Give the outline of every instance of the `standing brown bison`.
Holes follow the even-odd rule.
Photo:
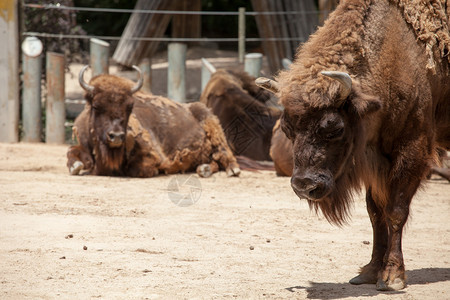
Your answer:
[[[282,129],[293,143],[294,167],[291,185],[297,195],[308,200],[311,206],[320,210],[331,223],[342,224],[348,219],[352,190],[365,186],[367,208],[373,228],[373,247],[371,260],[350,283],[354,284],[375,283],[378,290],[399,290],[406,286],[405,269],[401,245],[403,228],[408,218],[411,200],[437,158],[437,148],[450,149],[450,47],[448,1],[364,0],[343,0],[324,25],[298,51],[296,58],[289,71],[283,71],[277,77],[277,82],[259,79],[259,84],[277,92],[285,109],[281,121]]]
[[[208,176],[222,168],[230,175],[239,175],[240,171],[235,158],[229,148],[218,119],[202,103],[180,104],[165,98],[141,92],[142,80],[135,84],[129,80],[111,75],[100,75],[93,78],[88,85],[82,77],[87,66],[81,70],[79,77],[80,84],[86,91],[86,107],[76,120],[73,129],[79,144],[69,148],[67,155],[70,174],[77,175],[84,169],[86,173],[94,175],[110,175],[138,177],[152,177],[161,172],[170,174],[179,172],[196,171],[202,177]]]

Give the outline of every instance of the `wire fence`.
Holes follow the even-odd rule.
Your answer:
[[[108,8],[78,7],[74,7],[57,4],[41,4],[23,3],[22,7],[50,10],[51,9],[75,11],[114,13],[128,13],[157,14],[180,15],[194,15],[217,16],[239,16],[239,11],[185,11],[163,10],[122,9]],[[209,37],[197,38],[141,37],[127,37],[126,40],[156,42],[239,42],[239,38],[207,38]],[[95,38],[113,41],[122,39],[121,36],[87,35],[67,34],[60,34],[41,32],[26,31],[21,33],[24,36],[33,36],[45,38],[72,39],[88,39]],[[315,10],[313,11],[266,11],[262,12],[246,11],[244,16],[273,15],[309,15],[313,14],[318,15],[321,13],[326,13],[329,11],[323,11]],[[250,37],[245,37],[245,42],[280,41],[304,41],[307,37],[276,37],[270,38]]]
[[[85,7],[73,7],[56,4],[38,4],[24,3],[23,5],[24,7],[45,9],[55,9],[76,11],[99,12],[122,13],[134,13],[157,14],[184,15],[200,15],[221,16],[225,15],[230,16],[238,16],[240,12],[230,11],[185,11],[163,10],[152,10],[130,9],[97,8]],[[282,15],[317,14],[321,12],[315,10],[313,11],[276,11],[268,12],[270,11],[260,12],[245,12],[245,16],[270,15]]]
[[[129,40],[146,41],[173,42],[238,42],[240,38],[173,38],[161,37],[157,38],[147,37],[131,37],[125,39]],[[117,36],[111,36],[89,35],[58,34],[47,33],[39,32],[23,32],[22,34],[25,36],[32,36],[48,38],[60,38],[87,39],[96,38],[104,40],[119,40],[123,37]],[[304,37],[296,37],[294,38],[244,38],[248,42],[273,41],[301,41],[305,39]]]

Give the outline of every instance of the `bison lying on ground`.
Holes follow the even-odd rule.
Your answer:
[[[87,66],[81,70],[79,77],[80,84],[86,91],[86,107],[76,120],[73,129],[79,144],[69,148],[67,155],[70,174],[77,175],[83,170],[92,175],[104,175],[142,177],[152,177],[161,172],[169,174],[196,170],[200,176],[206,177],[222,168],[230,175],[239,175],[240,171],[236,160],[228,146],[218,119],[202,103],[180,104],[165,98],[137,91],[142,85],[142,80],[136,85],[131,81],[111,75],[100,75],[92,79],[88,85],[82,77]]]
[[[341,224],[346,221],[350,207],[352,189],[359,189],[362,183],[366,188],[366,203],[373,229],[373,247],[371,260],[350,283],[354,284],[375,283],[378,290],[399,290],[406,286],[405,269],[401,245],[403,228],[408,218],[411,199],[437,159],[437,146],[450,150],[450,45],[448,5],[446,1],[366,0],[343,0],[323,26],[298,51],[297,58],[288,71],[280,72],[276,82],[259,79],[259,84],[277,92],[285,109],[280,122],[283,130],[293,143],[294,157],[294,171],[291,180],[292,188],[300,198],[306,198],[316,210],[320,208],[326,218],[333,223]]]
[[[245,72],[226,70],[217,70],[212,75],[201,96],[200,101],[206,104],[220,120],[229,144],[235,154],[247,157],[256,160],[270,160],[269,151],[271,142],[273,126],[281,114],[281,110],[274,107],[270,107],[265,104],[270,98],[270,93],[259,87],[254,82],[255,78],[250,76]]]

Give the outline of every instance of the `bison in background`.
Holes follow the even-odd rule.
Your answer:
[[[271,107],[265,104],[270,98],[270,93],[255,84],[255,78],[243,71],[233,71],[220,69],[213,73],[200,98],[200,102],[211,108],[212,111],[219,119],[229,144],[235,155],[244,156],[256,160],[271,160],[270,154],[269,156],[273,128],[282,111],[275,107]]]
[[[87,101],[85,108],[75,121],[73,131],[79,144],[70,147],[67,154],[68,160],[67,165],[71,174],[76,175],[83,171],[88,174],[97,175],[143,177],[151,177],[161,173],[171,174],[181,172],[197,171],[200,176],[206,177],[221,169],[225,169],[228,175],[239,175],[240,170],[235,158],[229,148],[218,119],[202,103],[180,104],[163,97],[156,96],[138,91],[142,85],[142,79],[136,84],[126,79],[111,75],[100,75],[91,79],[89,84],[84,81],[83,76],[87,66],[80,71],[79,78],[80,84],[86,91],[85,97]]]
[[[321,210],[328,221],[339,225],[346,222],[351,204],[352,191],[365,185],[367,210],[373,227],[373,246],[371,260],[350,283],[355,284],[376,283],[377,290],[399,290],[406,286],[405,268],[402,251],[402,232],[408,217],[411,200],[432,166],[438,159],[438,147],[450,150],[450,48],[449,17],[445,1],[367,0],[343,0],[323,26],[300,47],[290,70],[281,72],[277,78],[278,82],[260,80],[261,85],[276,91],[285,108],[281,120],[281,127],[293,144],[294,168],[291,185],[298,197],[307,199],[311,207]]]

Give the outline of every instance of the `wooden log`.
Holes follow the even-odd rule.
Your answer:
[[[306,40],[309,35],[314,31],[317,25],[317,15],[304,12],[306,11],[310,12],[316,10],[314,0],[307,0],[303,1],[293,0],[252,0],[253,9],[258,12],[273,11],[281,12],[285,11],[289,12],[296,11],[300,13],[292,14],[270,15],[257,15],[256,20],[258,27],[259,34],[261,38],[291,38],[291,41],[263,41],[262,44],[264,50],[264,54],[267,56],[271,72],[274,73],[283,68],[282,63],[282,58],[293,58],[298,45]]]
[[[276,42],[274,41],[267,40],[262,42],[263,49],[265,54],[268,58],[269,66],[271,72],[275,73],[282,68],[281,61],[283,54],[279,53],[279,50]],[[258,27],[259,35],[263,38],[275,38],[276,36],[274,32],[272,20],[269,15],[257,15],[255,19]],[[259,12],[269,11],[268,0],[252,0],[252,4],[254,11]]]
[[[153,56],[160,42],[153,42],[133,40],[130,38],[137,37],[162,37],[172,17],[171,15],[165,14],[155,14],[133,13],[128,22],[112,58],[118,63],[129,67],[134,64],[138,64],[143,58]],[[157,10],[170,10],[175,8],[177,3],[176,0],[138,0],[134,9]]]
[[[177,38],[201,38],[201,15],[192,15],[180,14],[178,15],[174,15],[172,19],[172,37]],[[201,11],[201,0],[185,0],[183,1],[178,1],[177,4],[176,10],[183,11]],[[192,45],[197,43],[188,43],[188,45]]]
[[[282,14],[274,16],[277,21],[279,28],[280,37],[288,38],[291,36],[288,30],[288,26],[292,24],[289,24],[288,17],[293,15],[280,15]],[[292,49],[290,41],[280,41],[283,45],[284,55],[284,57],[291,58],[295,50]],[[273,3],[275,7],[276,12],[277,11],[290,11],[288,10],[287,10],[284,2],[282,1],[276,1]]]

